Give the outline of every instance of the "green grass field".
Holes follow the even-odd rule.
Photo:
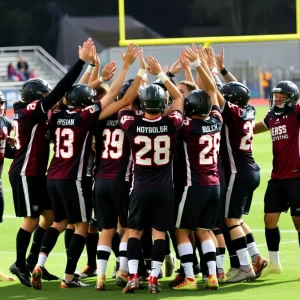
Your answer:
[[[169,289],[167,285],[170,278],[161,279],[162,294],[151,295],[144,291],[139,291],[132,295],[123,294],[110,278],[115,259],[112,254],[107,273],[107,292],[97,292],[92,289],[96,278],[86,280],[92,285],[86,288],[66,290],[60,290],[60,281],[43,283],[43,290],[37,291],[23,286],[17,281],[13,283],[0,282],[0,300],[12,299],[29,300],[53,300],[60,299],[69,300],[86,299],[90,300],[99,299],[127,299],[131,298],[138,299],[175,299],[179,297],[186,299],[193,300],[204,296],[208,299],[252,299],[299,299],[300,283],[297,279],[300,275],[299,248],[297,235],[295,231],[289,214],[283,214],[280,221],[281,237],[281,262],[283,266],[283,272],[279,275],[273,275],[251,283],[225,284],[217,291],[203,291],[200,283],[198,292],[176,292]],[[268,257],[264,234],[263,211],[263,200],[267,182],[270,176],[272,158],[270,137],[268,132],[254,137],[254,157],[261,168],[261,184],[255,192],[250,215],[243,218],[253,230],[261,254]],[[6,204],[4,222],[0,229],[0,269],[9,274],[8,268],[15,260],[15,237],[22,221],[14,217],[14,211],[10,186],[7,174],[10,162],[6,161],[3,177],[3,182]],[[62,235],[47,263],[48,270],[59,276],[63,276],[66,260]],[[268,107],[257,107],[257,120],[261,120],[265,115]],[[85,249],[78,266],[81,270],[86,264]],[[226,258],[226,269],[228,266],[228,258]]]

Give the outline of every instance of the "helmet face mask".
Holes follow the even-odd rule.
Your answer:
[[[154,114],[161,113],[163,112],[165,108],[167,95],[163,88],[158,85],[153,84],[148,86],[142,91],[142,92],[140,100],[141,106],[142,111],[150,114]]]
[[[248,87],[243,84],[242,83],[233,81],[234,82],[229,82],[220,87],[220,92],[223,96],[225,100],[237,105],[241,107],[243,107],[247,106],[251,96],[250,89],[249,91]]]
[[[194,90],[189,93],[185,99],[184,104],[184,111],[186,116],[188,117],[197,116],[202,117],[206,117],[210,114],[212,106],[211,98],[210,97],[205,91],[199,90]]]
[[[96,102],[95,101],[96,91],[89,86],[85,84],[74,84],[66,94],[66,98],[68,107],[73,108],[84,108],[91,105]]]
[[[283,113],[288,109],[294,106],[297,102],[299,98],[299,90],[297,86],[292,82],[288,81],[281,81],[273,88],[270,99],[270,109],[274,111],[276,113],[275,114],[279,115]]]

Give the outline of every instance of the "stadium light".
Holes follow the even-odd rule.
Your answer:
[[[208,46],[213,43],[223,43],[246,42],[278,41],[300,40],[300,0],[296,0],[296,33],[292,34],[285,34],[263,35],[228,36],[210,37],[199,37],[177,38],[169,38],[147,39],[126,39],[125,11],[125,0],[118,0],[119,12],[119,46],[127,46],[132,42],[140,46],[161,45],[188,44],[195,43],[201,43],[205,45],[203,46]]]

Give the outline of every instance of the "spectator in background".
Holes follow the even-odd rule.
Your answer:
[[[7,67],[7,78],[8,80],[19,81],[19,77],[17,73],[15,68],[14,67],[12,63],[10,63]]]
[[[28,77],[29,73],[25,71],[25,68],[20,68],[17,75],[19,77],[19,81],[27,81],[29,77],[29,75]]]
[[[17,68],[19,71],[19,73],[25,74],[26,78],[25,80],[28,80],[29,76],[29,66],[27,62],[25,60],[23,56],[21,56],[20,55],[19,60],[17,64]],[[23,70],[24,68],[24,72]],[[23,81],[22,79],[21,81]]]
[[[272,88],[272,75],[265,67],[262,72],[260,74],[260,82],[262,89],[263,87],[264,94],[264,98],[267,100],[269,100]]]
[[[37,78],[37,75],[34,69],[30,69],[29,74],[29,79]]]

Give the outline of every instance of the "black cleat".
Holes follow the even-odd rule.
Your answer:
[[[59,280],[59,277],[56,276],[50,273],[45,269],[47,268],[42,267],[42,279],[46,281],[50,281]]]
[[[19,268],[15,265],[17,264],[15,263],[9,267],[10,272],[18,277],[18,278],[22,284],[28,287],[31,287],[30,276],[30,275],[26,268]]]

